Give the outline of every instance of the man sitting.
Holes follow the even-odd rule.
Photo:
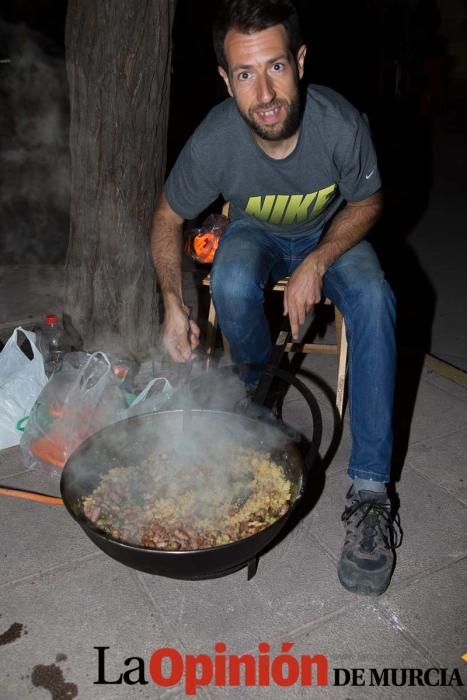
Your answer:
[[[220,74],[231,97],[213,108],[186,144],[168,178],[155,211],[152,232],[152,255],[165,302],[164,344],[174,361],[187,362],[198,344],[199,330],[183,301],[181,283],[182,227],[221,195],[230,202],[230,224],[222,236],[211,271],[211,291],[220,326],[229,343],[233,360],[239,364],[265,364],[271,353],[271,337],[263,305],[265,285],[290,275],[284,295],[284,312],[289,318],[293,338],[297,338],[308,311],[326,295],[344,314],[349,345],[350,408],[353,445],[348,471],[352,480],[343,517],[346,527],[346,538],[338,568],[339,581],[349,590],[364,594],[381,594],[388,586],[394,565],[393,521],[385,484],[389,483],[392,446],[392,413],[395,367],[395,301],[367,235],[381,214],[382,203],[380,174],[367,122],[351,104],[331,89],[316,85],[300,90],[306,52],[296,11],[290,0],[224,0],[212,32]],[[248,377],[253,386],[259,376]]]

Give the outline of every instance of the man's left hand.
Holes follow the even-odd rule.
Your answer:
[[[290,326],[293,340],[299,339],[299,328],[305,321],[306,316],[315,304],[319,303],[322,297],[323,275],[319,270],[317,265],[312,255],[310,255],[300,264],[291,276],[284,293],[284,315],[289,315]]]

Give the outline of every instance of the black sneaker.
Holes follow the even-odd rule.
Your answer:
[[[387,589],[395,566],[395,548],[400,545],[402,534],[398,515],[393,516],[390,501],[386,493],[378,493],[362,490],[355,494],[352,486],[347,495],[347,503],[342,518],[346,528],[346,536],[338,567],[338,576],[342,585],[351,592],[364,595],[380,595]]]

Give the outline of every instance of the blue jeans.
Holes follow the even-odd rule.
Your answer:
[[[392,415],[396,359],[395,338],[395,300],[375,253],[368,241],[362,241],[339,258],[326,272],[323,282],[323,293],[339,308],[345,319],[349,349],[349,399],[352,439],[352,449],[348,472],[349,476],[388,482],[392,455]],[[229,342],[233,361],[237,363],[267,364],[272,348],[269,326],[264,312],[264,287],[292,273],[318,243],[322,232],[291,237],[283,237],[267,233],[260,224],[239,220],[229,226],[221,238],[211,272],[211,291],[220,327]]]

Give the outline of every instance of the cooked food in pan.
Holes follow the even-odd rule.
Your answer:
[[[286,513],[291,503],[291,484],[280,466],[274,462],[269,454],[250,448],[238,448],[223,453],[221,461],[208,456],[195,455],[189,464],[176,450],[156,453],[138,466],[111,468],[101,479],[99,484],[90,495],[82,497],[83,514],[103,531],[114,539],[129,544],[167,551],[203,549],[230,543],[254,535],[270,525]]]

